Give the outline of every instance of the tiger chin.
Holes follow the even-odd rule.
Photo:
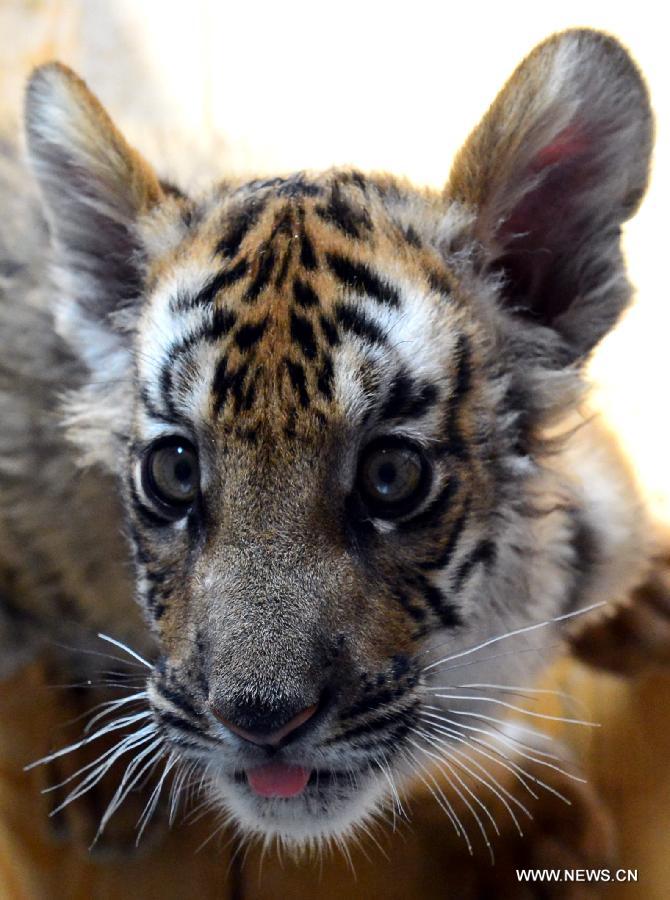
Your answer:
[[[4,355],[0,387],[1,570],[8,573],[0,629],[4,667],[44,652],[69,671],[95,668],[95,655],[56,654],[50,641],[99,649],[98,631],[130,646],[146,677],[142,711],[125,715],[124,699],[111,708],[127,727],[114,752],[131,760],[102,824],[144,774],[159,766],[160,782],[195,765],[209,794],[247,831],[300,843],[350,834],[417,778],[430,787],[444,762],[482,738],[499,760],[525,745],[498,719],[510,686],[529,684],[569,616],[629,592],[646,577],[653,548],[634,487],[602,427],[582,419],[585,361],[631,300],[620,249],[620,226],[636,211],[646,189],[653,128],[646,88],[630,56],[612,37],[580,29],[552,36],[522,62],[457,156],[443,192],[416,190],[403,180],[346,169],[243,181],[223,180],[197,196],[162,179],[126,141],[82,80],[57,62],[35,70],[26,94],[27,177],[17,156],[4,160],[0,189],[25,211],[0,228],[0,248],[7,261],[1,304]]]

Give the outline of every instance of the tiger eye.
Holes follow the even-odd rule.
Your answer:
[[[149,448],[144,460],[143,471],[143,487],[150,499],[157,505],[177,517],[185,514],[198,495],[200,486],[200,476],[197,452],[191,443],[181,437],[161,438]]]
[[[407,514],[425,498],[429,484],[430,468],[423,452],[412,443],[395,437],[377,439],[364,450],[360,461],[357,481],[359,493],[374,516],[382,518],[392,518]]]

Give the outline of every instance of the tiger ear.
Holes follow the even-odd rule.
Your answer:
[[[97,99],[78,76],[61,63],[50,63],[35,70],[28,84],[25,107],[25,120],[29,158],[41,190],[60,266],[65,267],[81,281],[76,292],[84,310],[94,316],[111,312],[136,295],[139,279],[134,257],[137,250],[133,227],[137,217],[160,199],[162,194],[158,179],[140,155],[129,146]]]
[[[620,250],[620,225],[634,213],[646,189],[653,136],[653,122],[646,87],[629,54],[613,38],[591,30],[575,30],[555,35],[534,49],[521,63],[456,158],[445,192],[449,200],[458,202],[475,211],[475,237],[483,245],[488,265],[504,274],[502,296],[508,310],[553,329],[562,337],[561,363],[581,360],[613,325],[630,298]]]
[[[29,161],[40,188],[52,246],[55,294],[54,307],[57,328],[94,377],[70,402],[70,419],[80,422],[80,443],[86,445],[85,452],[104,453],[103,442],[123,427],[124,407],[120,379],[129,377],[131,362],[129,339],[120,323],[119,312],[134,308],[142,286],[141,247],[135,231],[138,218],[162,199],[162,191],[156,175],[138,153],[129,146],[95,96],[73,72],[59,63],[50,63],[35,70],[28,84],[25,105],[25,123]]]

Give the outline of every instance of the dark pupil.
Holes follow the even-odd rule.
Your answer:
[[[387,486],[391,485],[395,480],[397,476],[397,470],[394,464],[388,461],[384,461],[378,468],[378,478],[382,485]]]
[[[175,461],[174,472],[175,478],[185,486],[191,481],[192,475],[192,465],[187,459],[179,458]],[[176,451],[181,454],[183,450]]]

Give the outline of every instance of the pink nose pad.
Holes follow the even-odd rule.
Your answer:
[[[216,719],[233,733],[247,741],[258,745],[277,746],[288,736],[312,718],[318,709],[319,704],[315,704],[304,709],[294,716],[282,726],[269,734],[259,733],[246,730],[220,715],[218,713],[215,707],[210,708]]]

